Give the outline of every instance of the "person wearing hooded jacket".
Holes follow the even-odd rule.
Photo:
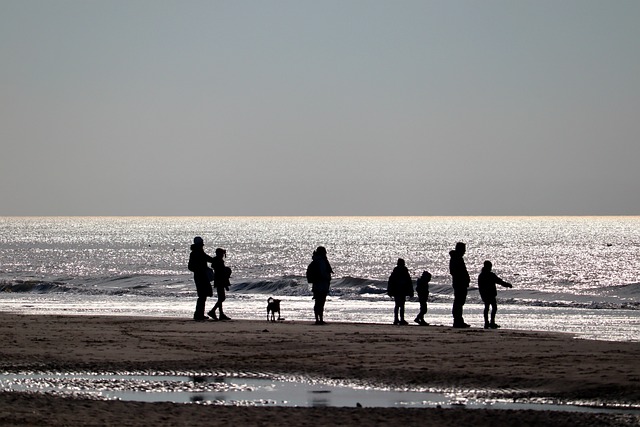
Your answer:
[[[207,297],[213,296],[212,288],[208,274],[208,262],[213,262],[214,258],[208,255],[204,251],[204,243],[202,237],[198,236],[194,238],[194,242],[191,246],[191,251],[188,264],[188,269],[193,272],[198,297],[195,310],[193,317],[195,321],[203,321],[207,319],[205,315],[205,306]]]
[[[470,277],[465,264],[463,257],[466,252],[466,245],[461,242],[457,242],[455,249],[449,252],[450,256],[449,270],[452,277],[452,284],[454,291],[454,300],[452,310],[454,328],[467,328],[471,326],[463,321],[463,307],[466,301],[467,294],[470,281]]]
[[[428,324],[423,317],[426,315],[428,309],[429,283],[432,277],[431,273],[427,271],[423,271],[421,277],[417,279],[416,284],[416,291],[418,299],[420,306],[420,310],[417,316],[413,321],[421,326],[428,326]]]
[[[414,297],[413,283],[404,259],[399,258],[397,264],[389,278],[388,285],[388,295],[394,298],[395,305],[394,308],[394,325],[408,325],[404,318],[405,306],[406,297]]]
[[[482,301],[484,302],[484,329],[496,329],[501,327],[495,323],[495,318],[497,310],[497,303],[496,299],[497,295],[496,283],[507,288],[512,288],[511,284],[499,278],[496,274],[492,272],[492,262],[486,260],[478,278],[478,289],[480,293]],[[488,315],[490,306],[491,308],[491,313],[490,322]]]

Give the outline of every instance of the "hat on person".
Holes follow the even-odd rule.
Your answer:
[[[204,246],[204,243],[202,237],[198,236],[197,235],[194,239],[194,245]]]
[[[216,254],[226,254],[226,250],[221,248],[217,248],[215,251]]]

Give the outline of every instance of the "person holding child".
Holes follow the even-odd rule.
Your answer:
[[[193,272],[194,280],[198,296],[195,311],[193,317],[194,321],[204,321],[208,318],[204,315],[206,299],[214,294],[212,292],[211,280],[208,273],[209,269],[207,264],[215,259],[204,252],[204,242],[201,236],[196,236],[191,247],[191,251],[188,263],[188,269]]]

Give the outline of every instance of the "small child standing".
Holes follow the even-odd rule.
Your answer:
[[[421,276],[416,282],[416,290],[420,306],[420,311],[414,321],[421,326],[426,326],[429,324],[423,319],[427,312],[427,304],[429,293],[429,283],[432,277],[428,271],[424,271]]]

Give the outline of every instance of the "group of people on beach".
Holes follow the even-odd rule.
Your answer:
[[[193,272],[195,285],[197,290],[197,299],[195,312],[193,317],[195,321],[204,321],[208,319],[216,321],[221,320],[230,320],[230,318],[223,313],[223,303],[230,285],[231,269],[224,264],[224,259],[226,256],[226,250],[221,248],[215,250],[215,257],[212,257],[205,253],[204,248],[204,242],[202,238],[197,236],[191,246],[191,251],[188,263],[188,269]],[[213,297],[213,287],[216,287],[217,301],[212,309],[205,316],[205,306],[207,297]],[[207,266],[210,262],[211,267]]]
[[[454,250],[450,251],[449,271],[452,277],[452,284],[454,291],[454,300],[452,310],[454,328],[467,328],[471,326],[464,321],[463,314],[463,307],[466,301],[470,279],[464,259],[466,251],[466,244],[458,242]],[[492,272],[492,265],[491,261],[485,261],[478,279],[478,287],[484,306],[484,329],[496,329],[500,326],[494,322],[497,310],[497,284],[509,288],[513,286]],[[404,316],[406,299],[414,297],[413,283],[404,259],[400,258],[389,279],[387,293],[395,300],[394,315],[394,325],[407,325]],[[422,275],[416,281],[416,291],[420,305],[420,310],[414,322],[422,326],[428,325],[424,317],[427,312],[427,302],[429,294],[429,283],[432,276],[428,271],[423,271]]]
[[[225,291],[229,291],[231,269],[224,264],[227,250],[220,248],[215,249],[216,257],[211,257],[205,253],[203,239],[199,236],[194,238],[188,265],[188,269],[193,272],[198,296],[194,317],[195,321],[216,320],[231,320],[224,314],[222,305],[226,298]],[[315,325],[324,325],[324,307],[330,288],[331,277],[333,271],[327,257],[326,247],[320,246],[313,252],[311,263],[307,266],[306,279],[312,286],[314,305]],[[452,285],[454,292],[454,299],[452,308],[453,328],[466,328],[471,327],[463,319],[463,307],[466,302],[469,285],[471,280],[463,257],[466,252],[466,245],[460,241],[450,253],[449,271],[452,277]],[[406,299],[415,297],[413,282],[404,259],[399,258],[388,280],[387,294],[394,299],[394,325],[409,325],[404,317]],[[498,277],[492,270],[492,262],[485,261],[478,279],[478,287],[484,306],[484,329],[499,329],[495,321],[497,309],[497,283],[510,289],[512,285]],[[428,310],[429,283],[432,277],[428,271],[424,271],[416,281],[415,293],[417,293],[420,309],[414,322],[422,326],[428,325],[424,317]],[[213,308],[205,316],[205,305],[207,297],[213,297],[213,287],[215,287],[218,299]]]

